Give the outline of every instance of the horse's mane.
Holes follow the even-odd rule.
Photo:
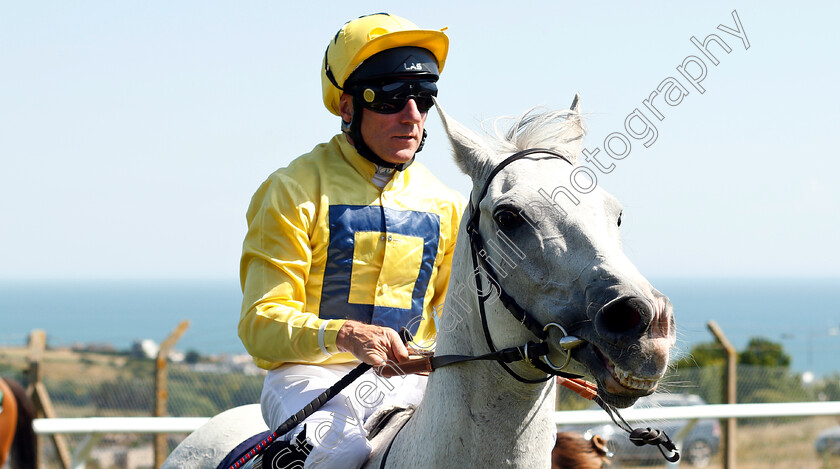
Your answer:
[[[531,148],[544,148],[553,150],[566,156],[576,162],[578,149],[582,138],[586,131],[580,112],[571,109],[557,110],[548,110],[538,107],[534,107],[518,117],[502,117],[494,120],[492,132],[487,132],[492,138],[492,143],[500,153],[512,153]]]

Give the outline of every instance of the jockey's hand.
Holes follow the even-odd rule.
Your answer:
[[[347,320],[338,331],[336,345],[340,351],[352,353],[356,358],[375,367],[381,367],[387,362],[394,364],[407,360],[409,356],[408,352],[399,335],[396,331],[390,328],[362,323],[357,321]]]

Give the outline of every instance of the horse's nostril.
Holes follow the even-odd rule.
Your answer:
[[[646,302],[640,298],[634,297],[628,297],[613,302],[603,308],[600,314],[600,321],[607,331],[614,333],[621,333],[631,331],[637,328],[645,319],[650,317],[650,308]]]

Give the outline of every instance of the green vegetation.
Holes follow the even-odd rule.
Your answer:
[[[755,337],[750,339],[746,347],[737,354],[737,402],[742,403],[763,403],[819,400],[820,385],[830,392],[840,385],[835,377],[833,386],[830,379],[826,379],[812,386],[806,386],[800,375],[790,370],[791,359],[780,344],[761,337]],[[699,395],[710,403],[723,403],[723,382],[725,374],[726,353],[718,343],[711,342],[699,344],[693,347],[690,354],[677,361],[674,380],[686,387],[686,391]],[[682,392],[676,385],[673,392]]]
[[[48,353],[43,366],[43,376],[52,401],[59,415],[69,417],[88,416],[151,415],[154,405],[155,393],[154,389],[155,361],[113,353],[54,351]],[[211,358],[190,350],[184,363],[171,363],[168,367],[168,414],[174,416],[210,416],[236,406],[258,402],[264,377],[229,371]],[[800,375],[790,370],[791,359],[780,344],[757,336],[751,339],[744,349],[738,352],[737,400],[742,403],[840,400],[840,372],[808,384],[803,383]],[[660,388],[662,392],[698,394],[709,403],[724,403],[723,388],[726,358],[723,350],[717,343],[699,343],[691,349],[690,354],[680,359],[662,381]],[[26,351],[7,349],[0,354],[0,374],[25,381]],[[558,409],[575,410],[589,408],[593,403],[561,388],[557,398]]]
[[[152,414],[155,406],[155,381],[156,365],[154,359],[133,357],[129,354],[63,350],[47,350],[42,365],[43,380],[57,415],[64,417],[109,416],[147,416]],[[227,366],[190,350],[184,363],[169,363],[167,369],[167,410],[170,416],[211,416],[236,406],[259,402],[263,379],[263,375],[248,375],[231,370]],[[27,350],[22,348],[0,349],[0,375],[13,378],[25,383],[28,364]]]
[[[150,415],[155,404],[154,373],[153,368],[146,374],[122,374],[117,378],[98,381],[87,379],[47,380],[46,384],[53,402],[61,414],[69,416],[84,415]],[[240,373],[198,372],[183,366],[172,366],[168,373],[168,413],[173,416],[210,416],[236,406],[258,402],[264,379],[260,376],[247,376]],[[149,368],[146,366],[129,365],[126,369]]]
[[[210,416],[236,406],[258,402],[262,388],[263,376],[250,376],[237,373],[199,373],[180,366],[169,373],[169,413],[174,416]]]
[[[737,381],[737,402],[742,403],[766,403],[840,400],[840,372],[808,384],[804,383],[801,375],[790,370],[791,359],[780,344],[761,337],[750,338],[745,348],[738,352]],[[697,394],[710,404],[725,402],[724,385],[726,370],[726,352],[720,345],[714,342],[696,344],[687,355],[680,359],[662,381],[660,392]],[[577,410],[588,408],[591,403],[562,388],[557,397],[557,408],[563,410]]]

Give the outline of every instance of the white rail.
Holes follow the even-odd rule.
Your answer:
[[[33,421],[34,431],[38,434],[83,434],[100,433],[104,434],[125,433],[190,433],[208,421],[208,417],[92,417],[88,418],[40,418]]]
[[[821,402],[754,404],[728,404],[632,409],[620,411],[622,416],[628,421],[657,421],[686,419],[755,418],[805,416],[840,415],[840,401]],[[611,423],[610,419],[606,412],[598,410],[587,410],[585,411],[563,411],[555,413],[555,424],[560,425]]]
[[[656,421],[703,418],[759,418],[803,416],[840,415],[840,401],[823,402],[759,404],[710,405],[637,409],[630,409],[620,412],[627,421]],[[39,434],[103,434],[126,433],[190,433],[208,421],[207,417],[93,417],[89,418],[68,418],[34,419],[34,431]],[[605,412],[597,410],[563,411],[555,413],[555,424],[562,425],[609,423],[610,419]]]

